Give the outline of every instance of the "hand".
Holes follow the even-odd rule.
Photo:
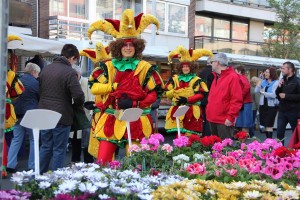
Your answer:
[[[260,94],[264,95],[265,92],[264,92],[262,88],[260,91]]]
[[[132,108],[133,101],[126,95],[128,94],[123,93],[121,97],[121,99],[120,97],[117,101],[117,104],[119,109],[123,109]]]
[[[94,101],[88,101],[84,103],[84,107],[88,110],[94,110],[96,108],[95,103]]]
[[[187,104],[187,98],[185,97],[180,96],[177,100],[177,102],[176,100],[177,105],[183,105]]]
[[[283,99],[285,98],[285,93],[279,93],[280,98]]]
[[[281,87],[284,83],[284,78],[282,78],[279,82],[278,87]]]
[[[232,122],[227,119],[226,119],[224,124],[226,125],[224,126],[232,126],[234,124]]]

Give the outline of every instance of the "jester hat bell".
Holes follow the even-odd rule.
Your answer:
[[[93,32],[98,30],[103,31],[103,32],[112,36],[117,39],[127,39],[138,38],[143,31],[148,27],[148,25],[152,24],[156,25],[157,31],[159,28],[159,23],[158,19],[154,16],[149,14],[140,13],[140,14],[134,17],[134,11],[131,9],[126,9],[123,13],[121,19],[122,20],[107,19],[103,20],[99,20],[91,24],[88,30],[88,36],[91,41],[91,36]]]
[[[212,57],[213,55],[211,51],[210,50],[202,49],[197,49],[193,50],[191,47],[189,50],[184,47],[180,45],[181,46],[177,46],[175,50],[174,50],[169,53],[168,58],[169,63],[172,63],[172,59],[174,58],[178,58],[181,63],[190,63],[195,61],[204,56],[207,56]]]

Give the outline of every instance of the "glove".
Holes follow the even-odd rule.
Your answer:
[[[121,97],[121,98],[118,99],[118,107],[119,109],[123,109],[132,108],[133,101],[126,95],[128,94],[123,93]]]
[[[187,104],[187,98],[185,97],[180,96],[177,100],[177,102],[176,100],[177,105],[183,105]]]
[[[97,107],[94,105],[96,103],[93,101],[86,101],[88,102],[84,102],[84,107],[88,110],[93,110]]]

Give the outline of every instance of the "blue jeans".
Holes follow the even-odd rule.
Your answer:
[[[41,131],[41,141],[42,143],[40,149],[40,170],[41,174],[47,172],[48,170],[51,158],[52,158],[52,165],[51,170],[54,171],[64,166],[64,162],[67,148],[68,140],[70,132],[71,126],[61,125],[63,124],[57,124],[57,125],[54,129],[46,130]]]
[[[30,146],[28,164],[28,169],[34,169],[34,144],[33,133],[32,129],[29,129],[22,126],[20,124],[21,119],[15,124],[13,132],[14,137],[12,139],[10,147],[8,153],[8,162],[7,167],[15,169],[17,164],[17,161],[18,153],[22,145],[24,138],[25,134],[28,134],[29,136]]]
[[[277,126],[277,137],[280,141],[281,139],[284,146],[284,140],[282,140],[285,136],[285,130],[288,123],[289,123],[293,132],[297,125],[297,121],[300,116],[300,113],[298,112],[283,112],[279,111],[278,113]]]

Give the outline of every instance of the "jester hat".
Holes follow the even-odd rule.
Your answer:
[[[85,56],[92,60],[92,62],[96,64],[96,63],[101,62],[108,60],[112,59],[111,58],[110,52],[108,46],[105,47],[101,42],[98,42],[96,45],[95,49],[84,49],[80,51],[80,56]]]
[[[172,63],[172,58],[178,58],[181,63],[188,63],[193,62],[204,56],[207,56],[212,57],[213,55],[211,51],[204,49],[196,49],[194,50],[191,48],[188,50],[182,46],[180,45],[181,46],[177,46],[175,50],[171,51],[168,56],[168,59],[169,63]]]
[[[11,34],[8,34],[8,42],[15,40],[19,40],[22,41],[22,40],[19,36]]]
[[[148,27],[148,25],[152,24],[156,25],[158,31],[159,27],[159,22],[157,18],[152,15],[148,14],[141,13],[138,15],[134,17],[134,11],[131,9],[126,9],[123,13],[121,19],[121,20],[108,19],[102,20],[97,21],[90,25],[90,26],[88,30],[88,36],[91,41],[91,36],[94,31],[99,30],[103,31],[103,32],[112,36],[117,39],[127,39],[138,38],[143,31]]]

